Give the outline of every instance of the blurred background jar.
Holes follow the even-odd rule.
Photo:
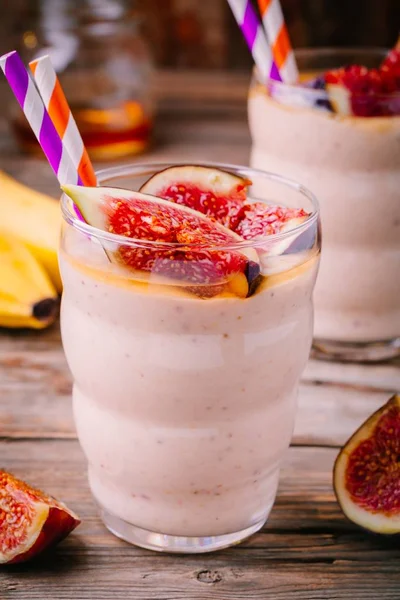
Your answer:
[[[153,71],[151,56],[146,41],[141,32],[141,15],[135,11],[132,1],[118,0],[42,0],[29,15],[29,28],[25,17],[25,27],[20,36],[21,55],[26,62],[47,54],[50,56],[68,100],[87,149],[94,160],[111,160],[143,152],[149,144],[152,136],[154,108],[152,79]],[[22,113],[13,107],[12,123],[17,140],[23,150],[40,154],[40,149]]]

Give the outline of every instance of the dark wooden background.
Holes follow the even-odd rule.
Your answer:
[[[109,2],[124,2],[133,14],[140,14],[143,18],[143,27],[157,64],[164,67],[241,69],[251,64],[251,59],[227,4],[226,0],[94,0],[99,4]],[[329,45],[337,46],[350,45],[368,45],[389,46],[393,44],[400,30],[400,0],[281,0],[293,45],[297,47]],[[46,1],[61,11],[66,6],[73,11],[75,6],[82,7],[88,0],[0,0],[0,53],[8,51],[10,40],[16,46],[24,31],[35,29],[40,25],[40,10],[46,10]]]

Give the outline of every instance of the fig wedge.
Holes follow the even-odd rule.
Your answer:
[[[81,523],[79,517],[59,501],[41,491],[36,489],[5,471],[0,470],[0,564],[5,564],[25,562],[31,559],[49,547],[59,542]]]
[[[221,285],[228,284],[236,276],[247,285],[234,286],[234,289],[240,289],[239,297],[245,297],[253,293],[260,279],[260,270],[258,256],[254,249],[245,247],[241,250],[242,238],[219,223],[192,209],[146,194],[117,188],[85,187],[68,185],[62,188],[67,195],[71,197],[78,207],[84,219],[91,225],[105,231],[135,240],[136,244],[113,244],[113,249],[105,248],[110,260],[135,272],[146,272],[185,286],[192,292],[197,289],[201,297],[211,297],[221,292]],[[152,246],[145,242],[161,242]]]
[[[383,534],[393,534],[400,533],[400,395],[395,395],[381,408],[370,417],[353,435],[343,447],[336,460],[334,467],[334,489],[339,503],[345,515],[353,522],[368,530]]]

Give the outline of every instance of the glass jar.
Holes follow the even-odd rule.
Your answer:
[[[152,62],[147,45],[141,34],[139,17],[121,0],[42,0],[40,23],[31,31],[25,31],[22,37],[24,61],[30,61],[46,54],[50,55],[87,149],[92,158],[98,160],[107,160],[140,153],[147,148],[151,137],[153,114],[152,79]],[[39,147],[23,115],[19,113],[13,116],[12,122],[17,139],[24,150],[39,152]]]
[[[320,200],[323,237],[321,265],[314,295],[315,316],[314,347],[316,356],[344,361],[381,361],[400,355],[400,280],[399,276],[400,254],[400,92],[375,95],[358,94],[358,110],[363,106],[374,109],[373,116],[338,115],[329,110],[330,98],[326,90],[269,81],[265,87],[255,72],[249,95],[248,111],[252,145],[250,163],[252,167],[270,169],[299,181],[311,189]],[[378,66],[387,53],[384,49],[313,49],[296,51],[297,63],[305,81],[311,77],[342,65],[361,64],[370,68]]]

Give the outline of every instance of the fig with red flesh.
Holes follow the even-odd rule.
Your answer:
[[[200,212],[214,219],[229,229],[234,231],[242,215],[242,208],[247,196],[247,188],[251,185],[251,181],[220,169],[193,165],[182,165],[168,168],[155,174],[140,188],[140,192],[153,195],[190,208]]]
[[[301,208],[292,208],[276,205],[271,205],[260,202],[244,205],[243,217],[238,224],[235,230],[238,234],[246,240],[260,238],[290,230],[301,224],[310,215]]]
[[[335,112],[343,116],[348,116],[352,115],[366,117],[400,115],[400,50],[395,48],[386,57],[379,67],[370,69],[361,65],[351,65],[327,72],[324,78],[331,102]]]
[[[387,91],[400,91],[400,47],[391,50],[385,58],[380,67],[380,71],[384,79]]]
[[[317,229],[310,228],[297,234],[290,235],[282,239],[268,241],[268,237],[274,234],[287,232],[293,230],[304,222],[310,215],[301,208],[292,208],[275,205],[270,205],[260,202],[244,205],[243,216],[235,231],[246,240],[266,239],[261,246],[257,246],[260,262],[262,275],[272,275],[287,270],[300,264],[306,260],[304,252],[309,250],[316,242]],[[290,253],[291,256],[282,256]]]
[[[7,472],[0,470],[0,564],[6,564],[24,562],[36,556],[46,549],[62,540],[74,529],[79,525],[80,521],[78,517],[62,503],[25,483]]]
[[[129,245],[121,244],[117,250],[107,252],[110,259],[134,271],[142,271],[158,275],[176,282],[181,282],[192,291],[197,291],[199,296],[210,297],[220,292],[223,285],[233,283],[232,288],[238,296],[245,297],[253,293],[260,278],[260,271],[257,254],[252,248],[236,249],[244,242],[238,235],[197,211],[142,193],[116,188],[71,186],[62,186],[65,193],[73,199],[86,221],[99,229],[143,242],[161,242],[164,246],[159,244],[152,247],[145,244]]]
[[[183,165],[166,169],[154,175],[141,187],[141,191],[184,205],[203,213],[221,223],[247,240],[259,238],[294,228],[306,219],[308,215],[303,209],[290,208],[282,206],[270,205],[260,202],[248,203],[247,194],[251,181],[219,169],[197,166]],[[274,244],[274,254],[283,253],[282,244]],[[272,245],[267,245],[270,250]]]
[[[400,395],[395,395],[380,409],[371,416],[353,435],[343,448],[337,458],[334,467],[334,488],[339,503],[345,515],[353,522],[371,531],[384,534],[393,534],[400,533]]]

